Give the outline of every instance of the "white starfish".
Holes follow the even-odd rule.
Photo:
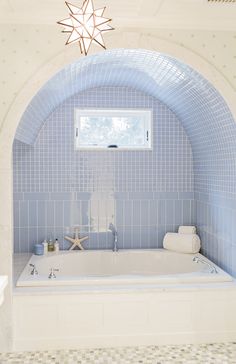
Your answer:
[[[69,250],[73,250],[77,245],[81,250],[85,250],[84,249],[81,243],[85,240],[88,239],[88,236],[86,236],[82,238],[79,237],[79,230],[80,229],[76,228],[75,233],[75,237],[73,238],[66,236],[65,235],[65,239],[66,239],[72,243],[72,245]]]
[[[103,38],[101,33],[115,29],[108,24],[111,20],[111,19],[103,17],[103,14],[105,10],[105,7],[94,10],[93,1],[91,0],[85,0],[83,3],[82,8],[80,8],[67,2],[65,2],[70,11],[69,18],[60,21],[57,23],[64,26],[63,32],[71,33],[66,43],[67,44],[78,42],[80,46],[81,53],[85,53],[86,56],[92,43],[96,43],[106,49]]]

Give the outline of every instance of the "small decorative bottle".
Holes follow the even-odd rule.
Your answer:
[[[59,252],[59,243],[57,238],[56,237],[54,244],[54,250],[55,252]]]
[[[44,255],[48,253],[48,242],[45,240],[47,239],[45,239],[42,244],[44,249],[43,248],[44,252]]]
[[[54,244],[51,238],[48,243],[48,252],[53,252],[54,250]]]

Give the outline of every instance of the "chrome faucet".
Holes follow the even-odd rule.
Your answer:
[[[48,278],[51,279],[55,279],[56,277],[55,272],[58,272],[59,270],[60,269],[51,268],[50,271]]]
[[[33,264],[29,264],[29,266],[33,268],[30,273],[32,275],[38,275],[38,272],[35,265]]]
[[[211,264],[205,260],[197,256],[196,255],[193,259],[193,261],[197,263],[201,262],[203,264],[207,265],[210,269],[210,273],[215,273],[215,274],[219,272],[217,271],[216,267],[212,264]]]
[[[114,238],[113,243],[113,251],[116,252],[118,251],[118,234],[116,229],[114,225],[112,224],[114,223],[110,223],[109,225],[109,229],[112,233]]]

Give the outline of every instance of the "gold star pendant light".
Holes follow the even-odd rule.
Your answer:
[[[60,21],[57,23],[65,27],[62,32],[66,32],[70,33],[69,37],[66,43],[67,44],[78,42],[80,47],[81,53],[87,55],[90,47],[92,43],[98,44],[106,50],[102,34],[103,33],[114,29],[108,24],[111,20],[111,19],[103,17],[105,7],[94,10],[93,0],[85,0],[81,8],[73,5],[67,2],[65,2],[70,12],[69,14],[69,18]]]

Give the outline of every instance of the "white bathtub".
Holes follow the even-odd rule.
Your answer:
[[[174,253],[163,249],[156,250],[121,250],[117,253],[109,251],[79,251],[51,253],[44,257],[32,256],[23,271],[14,290],[13,301],[14,349],[22,351],[71,349],[101,347],[173,344],[180,344],[236,341],[236,284],[229,275],[216,266],[218,273],[212,274],[206,265],[193,262],[194,255]],[[39,276],[31,276],[29,264],[35,264],[39,272]],[[57,278],[53,279],[48,278],[50,268],[58,268]]]
[[[218,273],[211,273],[209,267],[205,264],[193,262],[194,255],[177,253],[162,249],[156,250],[121,250],[117,252],[107,251],[62,251],[58,253],[49,253],[45,256],[32,256],[20,276],[17,282],[17,287],[21,286],[30,287],[30,286],[79,285],[129,284],[150,284],[188,283],[192,282],[196,283],[207,282],[230,282],[233,278],[200,254],[195,254],[216,267]],[[55,273],[57,278],[48,279],[51,267],[60,270]],[[32,268],[29,264],[34,264],[38,272],[38,275],[31,275]]]

